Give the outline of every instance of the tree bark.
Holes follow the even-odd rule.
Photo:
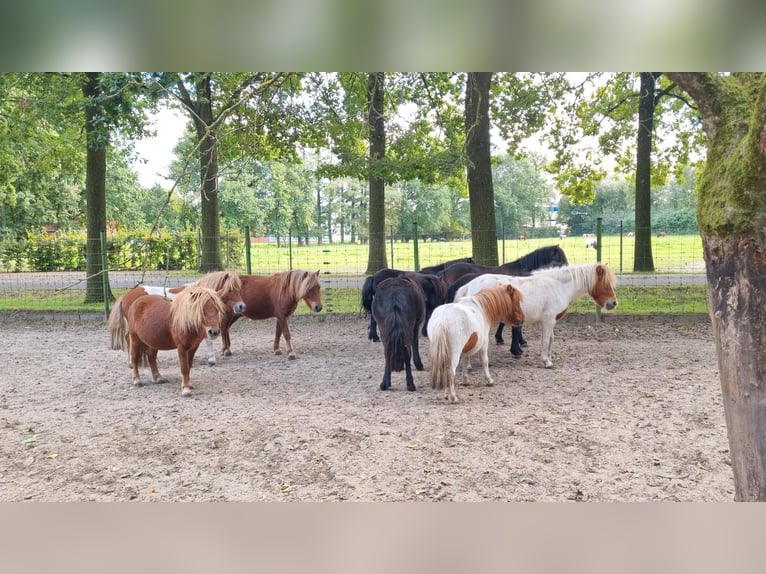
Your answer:
[[[492,76],[491,72],[467,72],[465,104],[465,123],[467,167],[467,178],[469,193],[473,259],[479,264],[495,266],[498,264],[498,254],[493,181],[492,177],[490,147],[489,94]]]
[[[101,95],[100,73],[86,73],[82,88],[82,92],[85,99],[86,169],[86,182],[85,186],[87,239],[86,244],[86,303],[104,302],[106,297],[113,299],[110,288],[105,294],[102,273],[107,273],[102,267],[101,234],[106,228],[106,202],[105,198],[106,176],[106,148],[108,141],[108,133],[98,129],[104,113],[98,99]]]
[[[219,271],[223,269],[220,245],[220,228],[217,135],[214,123],[211,80],[209,73],[196,78],[196,115],[193,119],[200,149],[201,216],[200,223],[202,248],[201,250],[200,271],[205,272]]]
[[[376,72],[368,74],[368,98],[369,152],[370,165],[369,170],[369,240],[368,263],[366,274],[370,275],[379,270],[387,267],[385,232],[385,182],[378,165],[385,156],[385,136],[384,105],[385,73]]]
[[[733,74],[727,77],[704,73],[667,73],[668,77],[691,95],[697,104],[708,139],[707,165],[698,185],[698,224],[701,232],[706,266],[711,319],[714,333],[735,485],[735,499],[741,501],[766,501],[766,341],[766,74]]]
[[[640,76],[640,90],[636,163],[635,225],[634,271],[643,271],[654,272],[654,267],[651,240],[652,236],[651,221],[651,154],[655,105],[655,89],[658,73],[642,72]]]

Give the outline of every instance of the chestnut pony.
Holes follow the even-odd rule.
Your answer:
[[[147,295],[159,295],[171,300],[189,286],[198,285],[210,288],[216,291],[226,305],[235,314],[240,314],[245,310],[245,305],[240,296],[241,282],[240,277],[234,272],[221,271],[208,273],[197,281],[186,285],[171,288],[160,286],[139,285],[123,294],[116,302],[109,316],[107,326],[111,336],[111,349],[127,349],[127,333],[128,329],[127,316],[131,305],[140,297]],[[208,353],[208,365],[216,365],[216,358],[213,343],[210,338],[206,338]]]
[[[181,395],[186,396],[191,394],[190,371],[197,348],[205,337],[217,337],[220,333],[220,321],[226,311],[223,301],[213,289],[199,286],[194,286],[183,290],[171,301],[159,295],[147,295],[140,297],[131,305],[128,315],[128,336],[134,385],[140,385],[139,364],[149,364],[154,382],[167,382],[160,375],[157,365],[157,354],[159,350],[177,350],[182,379],[181,386]]]
[[[319,271],[313,272],[302,270],[291,270],[267,276],[247,275],[240,275],[242,284],[241,295],[246,307],[245,311],[240,315],[227,311],[221,324],[223,354],[227,356],[231,355],[231,343],[229,331],[232,324],[242,316],[255,320],[261,320],[275,317],[277,321],[274,343],[274,354],[281,355],[280,340],[284,336],[288,358],[296,359],[291,343],[291,336],[287,319],[295,310],[302,299],[311,311],[318,312],[322,310],[321,289]]]
[[[489,328],[495,322],[501,320],[515,325],[523,322],[525,316],[521,306],[523,297],[520,291],[509,285],[501,285],[441,306],[435,309],[427,328],[430,341],[431,380],[433,388],[438,389],[446,388],[446,398],[453,403],[458,402],[455,390],[455,372],[462,361],[462,378],[467,381],[467,369],[469,357],[473,355],[479,355],[487,385],[495,384],[488,369],[488,352]]]

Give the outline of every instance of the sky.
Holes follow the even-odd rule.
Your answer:
[[[164,108],[155,114],[150,115],[150,119],[153,123],[152,127],[158,134],[154,137],[134,141],[136,153],[139,159],[132,164],[138,174],[140,183],[143,187],[151,187],[158,183],[163,189],[169,189],[173,182],[163,177],[168,175],[170,165],[174,157],[173,150],[184,131],[187,120],[180,111]]]

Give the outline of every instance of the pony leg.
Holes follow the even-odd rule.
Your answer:
[[[415,391],[416,389],[414,382],[410,361],[409,359],[405,361],[405,374],[407,390],[410,391]]]
[[[158,349],[149,349],[147,352],[147,356],[153,379],[154,383],[164,383],[169,382],[164,378],[160,375],[157,364]]]
[[[523,339],[522,334],[521,327],[514,326],[512,329],[512,339],[510,349],[511,354],[517,357],[523,356],[523,350],[521,349],[521,345],[527,342],[522,343]]]
[[[372,313],[370,313],[370,321],[368,335],[368,339],[374,342],[381,342],[377,332],[377,323]]]
[[[384,391],[390,388],[391,382],[391,369],[387,363],[385,367],[383,379],[380,385],[380,390]]]
[[[224,322],[221,325],[222,351],[222,355],[227,356],[231,356],[231,350],[230,327],[236,322],[240,315],[235,315],[229,319],[224,318]]]
[[[481,364],[486,381],[487,385],[490,386],[494,385],[494,381],[490,373],[488,365],[488,351],[486,346],[480,353]]]
[[[551,352],[553,339],[553,326],[547,323],[543,323],[542,328],[541,354],[545,369],[546,368],[552,368],[553,364],[551,356]]]
[[[411,353],[412,355],[414,364],[416,369],[420,371],[424,370],[424,368],[421,357],[419,351],[419,334],[420,326],[416,325],[414,329],[412,349]],[[407,366],[409,369],[409,362]]]
[[[130,337],[129,342],[129,347],[130,363],[133,373],[133,379],[132,381],[135,386],[142,386],[139,374],[139,366],[141,362],[142,350],[142,343],[135,337]]]
[[[210,336],[206,336],[205,340],[207,345],[208,353],[208,357],[207,361],[210,366],[216,365],[216,357],[215,353],[213,340]]]
[[[181,387],[181,392],[182,396],[187,396],[191,395],[190,372],[191,364],[193,360],[194,352],[190,352],[187,348],[178,347],[179,364],[182,378]]]
[[[287,320],[287,318],[278,318],[274,346],[274,351],[276,355],[281,355],[281,350],[279,349],[280,337],[284,337],[288,359],[293,360],[296,358],[291,345],[291,336]]]
[[[502,345],[504,342],[503,336],[504,324],[503,322],[500,322],[497,329],[495,333],[495,340],[498,345]]]

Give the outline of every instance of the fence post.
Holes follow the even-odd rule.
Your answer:
[[[503,220],[501,224],[502,240],[502,263],[500,264],[505,264],[506,260],[506,244],[505,225],[505,221]]]
[[[414,230],[413,233],[414,265],[414,269],[416,272],[420,269],[419,264],[419,260],[418,237],[418,226],[417,222],[413,222],[413,226]]]
[[[292,237],[291,226],[288,231],[288,237],[289,259],[289,270],[293,269],[292,245]]]
[[[249,276],[251,273],[251,246],[250,229],[249,225],[245,225],[245,246],[246,268],[246,272]]]
[[[596,224],[596,254],[597,262],[601,262],[602,248],[602,217],[597,217]],[[596,316],[599,321],[604,321],[601,313],[601,308],[596,304]]]
[[[620,273],[624,272],[623,271],[623,230],[624,232],[623,225],[623,220],[620,220],[620,245],[619,249],[620,255],[620,264],[619,262]]]
[[[110,310],[109,305],[109,282],[107,269],[108,265],[106,237],[105,230],[100,232],[102,272],[102,285],[104,304],[105,318],[108,318]]]
[[[390,246],[391,262],[389,267],[393,269],[394,268],[395,268],[394,262],[394,258],[393,229],[393,225],[391,225],[390,228]]]

